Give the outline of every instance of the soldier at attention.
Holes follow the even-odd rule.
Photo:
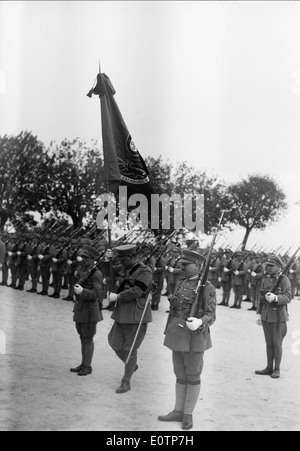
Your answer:
[[[267,367],[263,370],[254,372],[258,375],[268,375],[275,379],[280,378],[280,368],[282,357],[282,344],[287,332],[287,322],[289,318],[287,306],[292,300],[291,283],[287,276],[281,277],[278,289],[273,288],[277,282],[284,265],[280,257],[274,255],[270,255],[267,260],[266,265],[266,275],[262,281],[261,292],[257,312],[257,324],[263,327],[266,342],[267,362]]]
[[[115,247],[121,266],[119,270],[118,288],[117,293],[110,293],[110,302],[115,302],[115,306],[111,317],[115,321],[109,334],[108,339],[110,345],[120,359],[125,363],[129,354],[132,345],[142,316],[145,305],[147,293],[153,282],[152,271],[150,267],[139,261],[136,250],[136,245],[124,245]],[[120,394],[128,392],[131,388],[130,382],[133,374],[138,368],[137,363],[137,352],[145,337],[148,324],[152,319],[150,304],[149,303],[131,356],[127,364],[125,364],[125,372],[120,385],[116,392]],[[107,257],[112,257],[112,250],[107,250]]]
[[[190,317],[190,313],[197,296],[197,287],[199,282],[202,266],[205,259],[202,255],[193,251],[183,250],[181,258],[182,276],[170,301],[170,312],[166,328],[164,345],[173,351],[173,366],[176,379],[176,400],[174,410],[167,415],[158,417],[159,421],[172,422],[182,422],[182,430],[190,430],[193,426],[193,412],[199,397],[201,381],[201,375],[203,367],[204,352],[212,347],[210,332],[210,327],[216,320],[216,292],[214,287],[210,282],[206,282],[203,298],[199,300],[197,313],[194,317]]]
[[[89,275],[89,269],[94,265],[95,261],[99,259],[100,255],[95,249],[90,246],[86,245],[79,253],[81,257],[81,262],[75,274],[76,279],[76,283],[74,287],[74,291],[76,295],[76,302],[73,310],[74,314],[73,319],[76,324],[76,328],[81,340],[82,361],[79,366],[70,370],[71,372],[76,373],[80,376],[86,376],[92,374],[92,360],[94,352],[94,338],[97,328],[97,323],[103,320],[101,309],[103,297],[102,288],[103,277],[101,271],[97,269]]]

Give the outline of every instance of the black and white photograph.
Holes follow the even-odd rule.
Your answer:
[[[199,432],[300,431],[300,71],[300,1],[12,1],[0,0],[0,432],[102,432],[105,438],[100,445],[139,448],[157,446],[200,446]]]

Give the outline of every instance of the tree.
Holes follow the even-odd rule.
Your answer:
[[[172,180],[173,186],[173,192],[180,194],[182,196],[185,194],[203,194],[204,198],[204,232],[210,234],[219,222],[223,210],[228,208],[228,200],[225,185],[214,175],[210,175],[203,169],[196,170],[193,165],[188,165],[185,161],[177,164]]]
[[[16,136],[11,136],[5,135],[0,138],[0,211],[1,227],[4,227],[7,220],[15,218],[17,214],[21,215],[26,214],[31,210],[35,211],[38,207],[43,189],[43,182],[40,176],[40,166],[46,163],[47,158],[43,144],[34,136],[29,132],[25,131]]]
[[[245,235],[243,241],[243,248],[245,248],[250,234],[252,230],[257,229],[263,230],[268,225],[278,220],[288,206],[285,201],[286,197],[284,193],[274,180],[268,176],[251,175],[247,178],[238,183],[229,186],[228,191],[231,205],[228,214],[232,222],[246,229]]]
[[[57,215],[62,213],[71,217],[75,228],[81,226],[84,218],[89,213],[95,211],[95,201],[98,196],[105,192],[104,171],[103,160],[98,147],[97,142],[93,142],[91,148],[77,138],[77,139],[70,141],[66,139],[59,145],[53,142],[47,152],[52,164],[43,167],[44,179],[47,179],[46,188],[41,202],[39,208],[39,213],[53,212]]]

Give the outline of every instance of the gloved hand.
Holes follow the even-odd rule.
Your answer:
[[[75,294],[79,295],[82,294],[83,290],[82,286],[81,286],[78,284],[77,283],[74,287],[74,290]]]
[[[115,293],[109,293],[109,301],[112,302],[116,302],[118,299],[118,295]]]
[[[268,292],[265,296],[265,299],[270,303],[271,303],[277,300],[277,296],[274,294],[269,292],[269,294]]]
[[[10,256],[12,256],[12,252],[10,250],[8,253],[8,256],[12,257]]]
[[[52,262],[55,263],[57,263],[57,259],[56,258],[52,258]]]
[[[18,250],[17,255],[20,256],[21,254],[20,250],[19,252]]]
[[[256,274],[253,270],[251,273],[252,278],[253,277],[257,277],[257,272]]]
[[[237,277],[239,275],[239,271],[235,270],[237,271],[234,271],[234,273]]]
[[[31,261],[32,260],[32,256],[30,255],[28,255],[27,258],[27,260]]]
[[[172,273],[174,272],[174,268],[170,267],[169,266],[168,270],[171,274]]]
[[[72,261],[71,260],[67,260],[67,264],[70,265],[72,265]]]
[[[113,258],[114,256],[114,252],[110,249],[107,250],[105,256],[106,254],[106,258],[110,259],[108,258]]]
[[[201,327],[203,323],[202,320],[194,317],[190,317],[186,322],[187,327],[191,330],[194,331]]]
[[[44,258],[45,257],[41,254],[38,255],[39,260],[43,260]]]
[[[82,262],[83,261],[82,257],[79,256],[76,258],[77,262]]]
[[[261,314],[256,314],[256,321],[257,325],[262,326]]]
[[[228,273],[230,270],[228,268],[224,267],[223,271],[226,273]]]
[[[292,274],[295,273],[295,270],[291,269],[288,271]]]

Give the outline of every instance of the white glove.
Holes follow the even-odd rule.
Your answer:
[[[12,252],[9,251],[8,254],[8,256],[12,257],[10,256],[12,256]]]
[[[230,270],[228,268],[224,267],[223,271],[226,273],[228,273]]]
[[[257,272],[256,274],[253,270],[251,273],[252,278],[253,277],[257,277]]]
[[[239,271],[235,270],[237,271],[234,271],[234,273],[237,277],[239,275]]]
[[[218,282],[222,282],[222,278],[220,276],[218,279]]]
[[[257,325],[262,326],[261,314],[256,314],[256,321]]]
[[[167,266],[165,266],[165,270],[167,271],[169,267]]]
[[[291,269],[288,271],[292,274],[296,272],[292,269]]]
[[[106,252],[106,258],[110,259],[108,258],[113,258],[114,256],[114,252],[110,249],[109,248]]]
[[[73,262],[71,260],[67,260],[67,264],[70,265],[72,265]]]
[[[38,256],[39,260],[43,260],[44,258],[44,256],[40,254]]]
[[[82,257],[79,256],[76,258],[77,262],[82,262],[83,261]]]
[[[201,327],[203,323],[202,320],[194,317],[189,317],[186,323],[187,327],[191,330],[194,331]]]
[[[214,268],[210,266],[209,268],[209,272],[210,271]]]
[[[106,285],[107,283],[107,282],[106,278],[104,278],[102,283],[104,284],[102,285]]]
[[[30,255],[28,255],[27,258],[30,262],[32,260],[32,256]]]
[[[112,302],[116,302],[118,299],[118,295],[115,293],[109,293],[109,301]]]
[[[20,250],[19,252],[18,250],[17,255],[20,256],[21,254]]]
[[[82,294],[83,290],[82,286],[81,286],[77,284],[74,286],[74,291],[76,295],[78,295]]]
[[[268,293],[265,295],[265,299],[270,303],[271,303],[277,300],[277,296],[275,294],[271,293]]]
[[[55,263],[57,263],[57,259],[56,258],[52,258],[52,262]]]
[[[171,274],[172,273],[174,272],[174,268],[170,267],[169,266],[168,270]]]

